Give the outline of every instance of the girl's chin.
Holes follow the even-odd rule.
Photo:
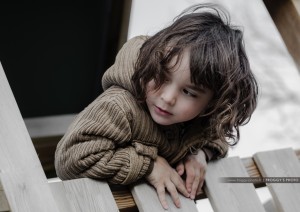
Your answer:
[[[165,126],[174,124],[172,121],[168,120],[164,120],[160,118],[154,117],[152,116],[153,121],[158,124],[161,125]]]

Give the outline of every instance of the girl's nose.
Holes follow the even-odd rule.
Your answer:
[[[170,86],[164,86],[166,87],[162,88],[161,97],[162,100],[166,103],[172,106],[176,103],[176,99],[177,93],[176,95],[176,90]]]

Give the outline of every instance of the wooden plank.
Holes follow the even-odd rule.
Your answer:
[[[43,117],[25,118],[24,121],[29,133],[31,138],[37,138],[50,137],[63,136],[74,119],[76,115],[77,114],[63,114],[65,115],[45,116]]]
[[[243,211],[244,212],[250,212],[257,211],[255,212],[265,211],[256,193],[254,185],[251,183],[225,183],[220,180],[225,177],[249,177],[249,176],[239,157],[233,157],[221,159],[217,161],[213,161],[208,164],[205,180],[205,191],[211,203],[212,207],[216,212],[220,211],[237,212]]]
[[[61,211],[67,211],[78,212],[87,211],[91,212],[95,211],[100,212],[115,211],[119,211],[110,189],[107,183],[93,180],[91,179],[83,178],[81,179],[77,179],[65,181],[55,182],[49,183],[55,199]]]
[[[133,186],[131,191],[134,199],[140,212],[156,212],[165,211],[162,207],[155,189],[152,186],[145,183],[141,183],[134,186]],[[174,212],[186,212],[186,211],[190,212],[194,212],[198,211],[196,207],[196,205],[194,201],[185,197],[181,195],[180,196],[181,208],[177,208],[174,204],[169,194],[166,195],[167,202],[169,207],[167,211]]]
[[[33,212],[54,211],[58,211],[57,207],[49,187],[48,186],[46,178],[28,133],[14,97],[9,85],[1,64],[0,65],[0,145],[0,178],[5,194],[10,206],[11,210],[15,212],[20,211],[24,212],[28,211]]]
[[[263,177],[282,177],[282,182],[285,179],[292,180],[285,177],[298,177],[298,183],[266,183],[269,188],[275,204],[277,208],[281,211],[290,212],[299,211],[300,205],[300,184],[299,180],[300,176],[300,165],[299,161],[297,157],[292,149],[283,149],[279,150],[276,150],[257,153],[254,156],[255,161]]]
[[[287,47],[297,66],[300,72],[300,0],[263,0],[271,16],[281,35]]]
[[[125,212],[134,212],[138,211],[138,209],[136,205],[129,187],[130,186],[120,185],[111,184],[109,185],[112,192],[114,198],[120,211]]]
[[[120,210],[124,210],[132,207],[133,212],[136,207],[136,205],[134,201],[131,193],[128,187],[124,186],[114,185],[110,185],[112,192],[117,203],[118,207]],[[257,178],[262,177],[252,157],[246,157],[248,158],[243,158],[241,159],[244,167],[245,167],[249,176],[252,177]],[[207,198],[206,194],[202,190],[198,196],[197,194],[196,200]],[[257,188],[266,186],[265,183],[261,182],[255,182],[254,185]],[[295,155],[296,153],[299,163],[300,161],[300,150],[295,150]]]

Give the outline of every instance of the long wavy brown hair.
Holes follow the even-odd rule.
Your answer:
[[[191,82],[197,85],[205,86],[214,92],[214,96],[207,109],[205,114],[209,131],[222,141],[234,146],[238,141],[240,137],[239,130],[239,126],[248,123],[257,104],[258,87],[254,76],[250,68],[249,62],[244,47],[242,30],[235,26],[231,26],[229,22],[229,15],[217,5],[206,4],[193,6],[187,9],[174,20],[173,24],[155,34],[146,41],[141,48],[140,53],[135,68],[135,72],[132,78],[135,88],[135,94],[138,100],[145,101],[146,95],[146,86],[149,81],[154,79],[158,88],[165,82],[169,63],[173,57],[179,58],[185,48],[190,48],[190,62]]]

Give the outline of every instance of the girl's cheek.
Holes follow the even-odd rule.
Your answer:
[[[154,86],[155,88],[155,83],[153,79],[147,83],[146,87],[152,90],[153,90]]]
[[[155,88],[155,84],[154,80],[152,80],[146,84],[146,91],[147,93],[152,92],[153,92],[154,88]]]

